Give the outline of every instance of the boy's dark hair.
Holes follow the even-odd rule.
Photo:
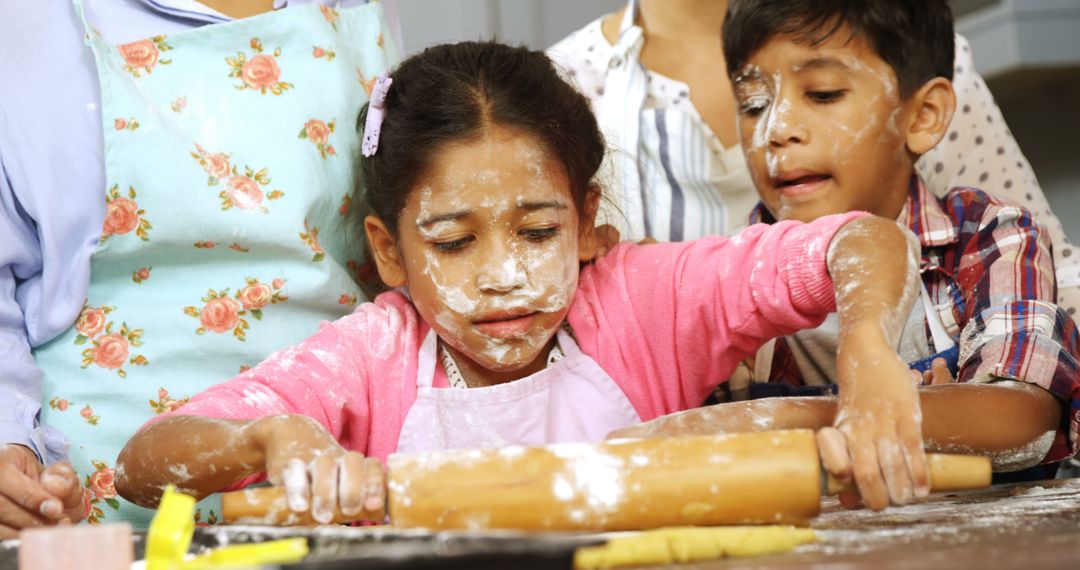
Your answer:
[[[896,72],[901,99],[906,99],[933,77],[952,78],[954,55],[954,35],[952,14],[945,0],[730,0],[722,29],[723,47],[729,76],[734,77],[761,46],[776,36],[789,36],[802,43],[819,45],[846,24],[853,34],[863,37],[875,52]]]
[[[359,183],[354,197],[359,204],[366,204],[396,235],[398,219],[409,194],[427,170],[435,153],[449,143],[478,138],[493,125],[505,126],[535,136],[564,167],[580,215],[591,183],[604,157],[605,144],[586,98],[560,77],[549,59],[541,52],[490,42],[464,42],[430,47],[404,61],[391,75],[393,82],[387,94],[378,151],[372,157],[361,157]],[[364,129],[368,106],[362,107],[357,129]]]

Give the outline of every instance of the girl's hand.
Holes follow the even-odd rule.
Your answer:
[[[841,345],[838,356],[838,373],[843,383],[836,417],[832,428],[823,428],[817,436],[823,466],[836,478],[845,482],[853,479],[864,503],[873,510],[880,510],[891,504],[905,504],[915,497],[927,496],[929,489],[929,472],[923,445],[917,379],[872,325],[859,334],[851,335],[846,343]],[[841,502],[847,506],[857,503],[857,497],[841,495]]]
[[[266,470],[271,483],[285,488],[288,507],[295,512],[310,511],[316,521],[326,524],[331,522],[336,507],[348,517],[360,515],[362,511],[377,513],[383,511],[386,495],[386,483],[385,472],[380,460],[343,449],[323,426],[307,416],[297,415],[279,415],[256,420],[252,426],[256,443],[264,453]]]

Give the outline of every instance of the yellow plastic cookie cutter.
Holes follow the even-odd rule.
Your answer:
[[[165,489],[157,511],[151,523],[147,536],[146,561],[148,570],[173,570],[182,562],[189,549],[194,533],[195,524],[194,520],[195,498],[177,491],[170,485]]]
[[[185,561],[194,534],[195,524],[194,520],[195,498],[177,491],[170,484],[165,490],[148,532],[146,555],[147,570],[204,570],[223,568],[257,567],[268,564],[286,564],[298,562],[307,556],[309,550],[306,539],[302,537],[278,540],[263,543],[234,545],[216,549]]]

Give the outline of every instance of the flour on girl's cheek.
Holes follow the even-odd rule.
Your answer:
[[[415,227],[420,239],[400,252],[411,262],[420,279],[410,278],[409,288],[414,301],[445,343],[482,365],[510,369],[530,363],[551,338],[569,306],[578,282],[577,229],[574,201],[556,162],[528,137],[512,135],[501,140],[486,140],[460,145],[471,153],[456,155],[453,147],[436,158],[437,165],[410,199],[416,203],[414,221],[401,223],[401,228]],[[511,338],[498,338],[482,334],[475,324],[494,314],[524,312],[548,315],[548,319]],[[553,226],[559,228],[555,236],[540,240],[531,238],[530,231]],[[449,251],[435,246],[463,240],[461,250]],[[441,215],[457,212],[468,214],[439,221]],[[561,207],[535,208],[541,203],[558,203]]]

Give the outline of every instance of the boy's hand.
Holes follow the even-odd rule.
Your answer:
[[[922,373],[922,384],[927,385],[940,385],[954,383],[955,379],[949,370],[947,362],[942,358],[935,358],[931,364],[931,369],[927,370]]]
[[[864,503],[873,510],[880,510],[891,504],[905,504],[915,496],[925,496],[929,491],[929,474],[921,432],[921,415],[916,385],[911,373],[891,348],[869,329],[863,335],[852,335],[847,343],[841,346],[838,356],[838,374],[847,381],[843,383],[833,428],[823,428],[818,435],[819,449],[824,467],[840,481],[854,480]],[[855,498],[842,496],[841,501],[849,507],[855,502]]]
[[[271,483],[285,488],[289,508],[295,512],[311,511],[312,517],[320,523],[331,523],[336,506],[345,516],[376,516],[384,510],[387,482],[381,461],[342,448],[324,427],[309,417],[298,415],[280,415],[257,420],[256,441],[264,450],[266,470]]]

